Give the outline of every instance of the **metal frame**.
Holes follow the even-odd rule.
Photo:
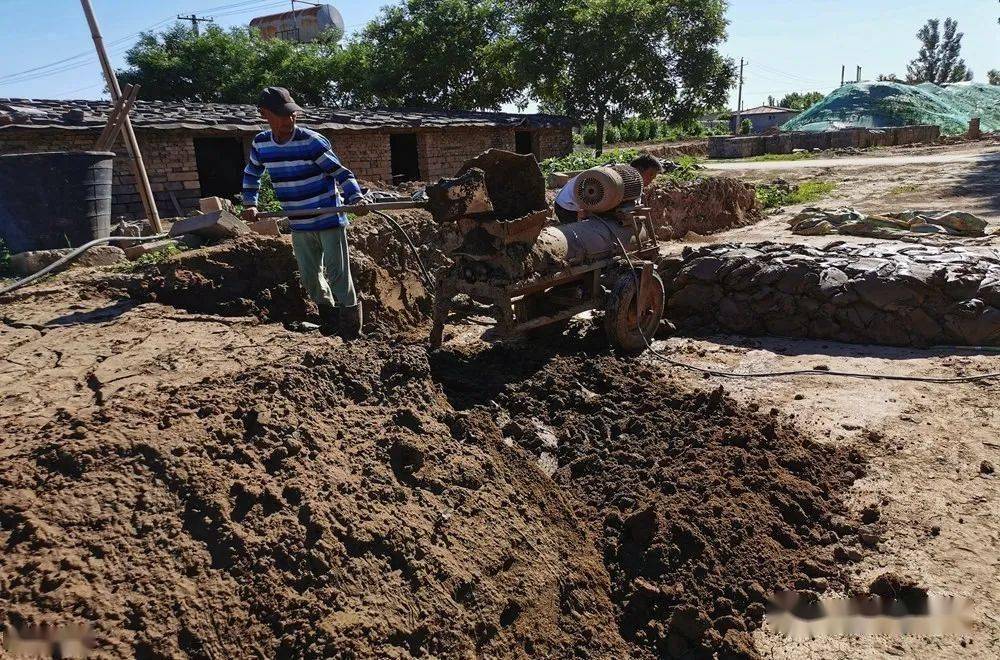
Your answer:
[[[497,337],[504,338],[515,336],[566,320],[580,313],[605,307],[604,281],[628,268],[630,264],[639,271],[640,285],[637,300],[642,300],[653,271],[658,249],[653,226],[648,214],[649,208],[636,208],[624,217],[615,217],[616,221],[632,221],[641,240],[635,250],[628,252],[627,257],[620,254],[593,262],[567,268],[560,272],[535,280],[500,284],[486,281],[469,282],[460,276],[461,267],[454,267],[439,281],[436,294],[430,342],[434,348],[442,343],[444,327],[451,319],[452,299],[459,294],[465,294],[477,302],[493,305]],[[546,296],[550,289],[580,282],[584,286],[585,296],[578,304],[560,308],[552,313],[531,315],[526,308],[532,296]]]

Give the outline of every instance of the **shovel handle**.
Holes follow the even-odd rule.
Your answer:
[[[259,213],[257,217],[262,219],[277,218],[286,218],[309,217],[324,214],[347,212],[362,210],[388,210],[422,208],[426,208],[426,202],[409,200],[396,201],[328,207],[309,209],[292,210],[275,212]]]

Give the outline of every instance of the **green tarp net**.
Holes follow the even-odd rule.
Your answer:
[[[1000,86],[969,82],[939,86],[929,82],[916,85],[889,82],[850,83],[835,90],[818,103],[783,125],[781,130],[818,132],[853,127],[878,128],[912,125],[940,125],[943,134],[965,133],[971,117],[981,118],[981,130],[988,132],[1000,131]]]

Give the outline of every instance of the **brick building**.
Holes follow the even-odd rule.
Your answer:
[[[533,154],[538,160],[568,154],[572,149],[572,120],[566,117],[539,114],[427,111],[356,111],[327,108],[309,108],[299,122],[326,135],[344,164],[367,182],[399,183],[411,180],[432,180],[453,174],[465,160],[492,147]],[[252,137],[264,126],[255,107],[249,105],[139,101],[131,116],[158,208],[165,217],[196,208],[199,197],[215,195],[231,198],[241,190],[241,174]],[[110,106],[106,101],[85,101],[0,99],[0,154],[91,149],[104,126]],[[144,213],[121,137],[116,150],[112,216],[138,217]]]

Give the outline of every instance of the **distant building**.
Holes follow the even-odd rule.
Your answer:
[[[411,110],[350,110],[327,107],[309,107],[300,115],[300,124],[325,134],[346,166],[362,179],[374,183],[398,184],[407,181],[431,181],[454,174],[466,160],[492,147],[533,155],[538,160],[570,153],[574,120],[564,116],[491,112]],[[193,102],[139,101],[130,115],[139,140],[154,196],[162,215],[167,216],[197,208],[200,196],[234,197],[242,190],[242,173],[250,142],[263,125],[256,106]],[[110,106],[108,101],[0,99],[0,155],[61,150],[91,150],[105,124]],[[112,207],[113,216],[141,217],[143,210],[121,138],[112,150],[116,153]]]
[[[763,105],[746,109],[739,113],[732,113],[729,121],[731,133],[737,133],[738,125],[744,119],[749,119],[752,125],[752,134],[758,134],[766,132],[772,128],[779,127],[802,111],[776,106]]]

